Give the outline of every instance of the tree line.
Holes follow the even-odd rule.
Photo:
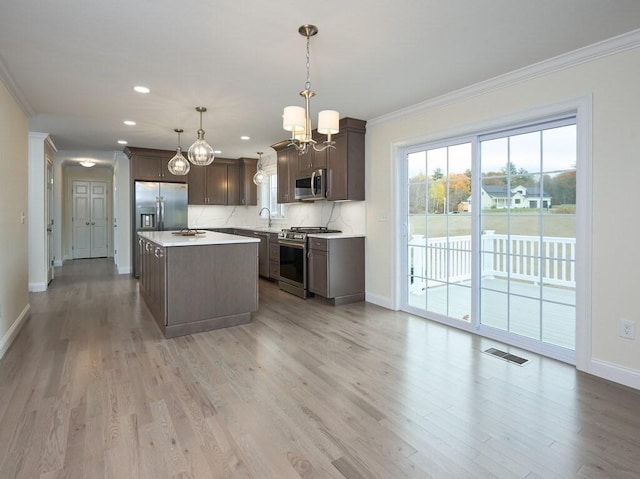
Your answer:
[[[469,200],[471,193],[471,170],[467,169],[464,173],[453,173],[449,175],[445,175],[440,168],[436,168],[430,177],[421,172],[409,179],[409,213],[417,214],[426,212],[431,213],[457,212],[461,210],[460,205]],[[542,184],[538,181],[539,175],[533,175],[523,168],[518,168],[513,163],[509,163],[499,171],[482,173],[482,185],[509,185],[513,188],[517,186],[534,187],[541,187],[546,196],[551,196],[551,205],[576,205],[576,169],[566,171],[552,175],[546,174],[542,176]]]

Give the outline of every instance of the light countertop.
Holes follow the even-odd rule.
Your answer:
[[[138,232],[139,236],[159,245],[163,247],[191,246],[208,245],[234,244],[249,243],[259,243],[261,239],[236,235],[200,230],[197,231],[203,231],[203,234],[199,234],[195,236],[185,236],[175,235],[170,231],[154,231]]]
[[[333,239],[356,238],[365,237],[365,234],[347,233],[325,233],[315,234],[311,233],[313,234],[308,234],[308,237],[314,238]]]

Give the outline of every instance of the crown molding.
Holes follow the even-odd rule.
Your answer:
[[[0,59],[0,79],[14,99],[15,99],[21,109],[25,114],[29,118],[35,115],[35,112],[18,86],[14,81],[7,68],[1,56]]]
[[[491,91],[503,88],[592,61],[597,59],[640,47],[640,28],[627,33],[557,56],[472,85],[372,119],[367,122],[368,127],[411,116],[450,104],[473,98]]]

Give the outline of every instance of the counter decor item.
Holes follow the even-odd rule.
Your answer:
[[[171,233],[175,235],[185,236],[189,236],[202,235],[206,234],[206,231],[202,231],[195,229],[190,229],[186,228],[188,229],[183,229],[179,231],[175,231]]]

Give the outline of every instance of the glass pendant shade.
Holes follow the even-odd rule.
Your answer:
[[[197,139],[189,148],[187,153],[188,159],[192,164],[200,166],[206,166],[210,164],[214,161],[215,155],[213,148],[204,140],[205,131],[202,128],[202,113],[208,110],[204,107],[196,107],[196,111],[200,112],[200,127],[197,132]]]
[[[257,168],[257,172],[254,174],[253,179],[254,184],[259,185],[263,183],[265,179],[265,175],[262,168],[262,152],[258,152],[259,160],[258,158]]]
[[[200,132],[198,138],[191,146],[188,151],[188,157],[189,161],[195,165],[204,166],[208,165],[212,163],[215,157],[214,150],[203,138],[204,133],[201,138]]]
[[[260,168],[255,174],[253,177],[253,180],[254,184],[259,185],[263,184],[265,177],[264,173]]]
[[[188,160],[183,156],[182,152],[181,147],[178,147],[176,154],[168,163],[168,169],[171,174],[176,175],[187,175],[190,170],[190,164]]]

